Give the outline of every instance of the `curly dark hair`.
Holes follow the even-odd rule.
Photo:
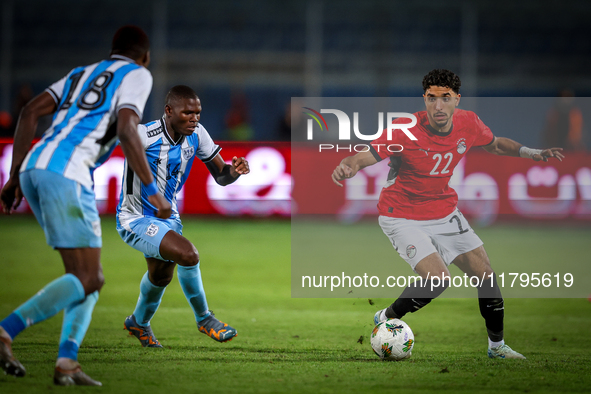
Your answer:
[[[447,87],[451,89],[458,95],[461,84],[460,78],[457,75],[450,71],[445,69],[435,69],[431,71],[424,77],[422,82],[425,93],[430,86],[434,86]]]
[[[192,88],[184,85],[177,85],[172,87],[165,98],[165,102],[167,105],[171,105],[173,101],[185,99],[198,99],[197,95]]]

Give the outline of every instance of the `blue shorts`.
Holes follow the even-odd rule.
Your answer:
[[[166,261],[160,254],[160,245],[164,236],[169,231],[174,231],[182,236],[182,224],[179,218],[161,219],[154,217],[141,217],[128,224],[132,231],[129,231],[122,227],[117,218],[117,230],[122,239],[130,246],[143,253],[145,258],[154,258]]]
[[[33,169],[20,174],[20,187],[28,203],[45,233],[47,243],[54,248],[83,248],[87,247],[98,248],[102,247],[100,220],[95,200],[94,191],[74,181],[64,177],[60,174],[47,170]]]

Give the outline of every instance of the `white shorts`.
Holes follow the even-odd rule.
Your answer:
[[[379,223],[383,231],[401,257],[415,270],[416,265],[424,258],[435,252],[439,253],[446,265],[450,265],[457,256],[475,249],[484,244],[457,208],[454,212],[444,218],[435,220],[412,220],[379,216]]]

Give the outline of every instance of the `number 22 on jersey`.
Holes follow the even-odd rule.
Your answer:
[[[453,153],[449,152],[442,156],[439,152],[433,155],[433,160],[436,161],[434,166],[430,173],[430,175],[448,174],[450,172],[449,167],[453,160]],[[443,167],[440,172],[441,165]]]

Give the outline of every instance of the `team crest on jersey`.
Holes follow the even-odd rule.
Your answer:
[[[466,143],[464,138],[462,138],[457,141],[457,152],[460,154],[462,154],[466,152],[467,148]]]
[[[159,227],[158,226],[154,224],[150,224],[147,229],[146,234],[147,235],[151,237],[155,236],[158,232],[159,231]]]
[[[416,254],[416,247],[413,245],[408,245],[406,249],[406,253],[409,258],[414,258]]]
[[[190,147],[182,150],[183,156],[183,157],[185,160],[189,160],[194,154],[194,147]]]

